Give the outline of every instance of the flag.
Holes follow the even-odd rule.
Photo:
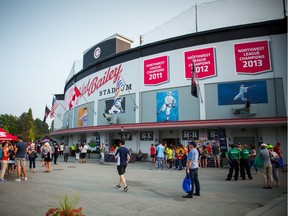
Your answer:
[[[195,71],[194,61],[192,59],[192,66],[191,71],[192,69],[191,74],[192,72],[191,81],[191,95],[197,98],[198,98],[197,89],[197,84],[196,77],[197,75]]]
[[[80,91],[77,87],[76,85],[73,90],[73,94],[70,102],[69,103],[69,109],[73,108],[73,103],[80,95],[81,97],[81,92]]]
[[[121,87],[125,86],[124,82],[120,76],[119,74],[116,84],[116,88],[115,92],[114,101],[118,98],[120,98],[121,88]]]
[[[50,110],[47,106],[46,104],[45,111],[43,122],[46,122],[47,117],[49,116]]]
[[[53,96],[51,110],[50,114],[50,118],[54,118],[54,113],[59,104],[59,103],[55,97],[56,96]]]

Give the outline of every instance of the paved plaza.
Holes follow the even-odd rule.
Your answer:
[[[127,193],[120,189],[114,189],[119,179],[115,163],[100,164],[97,159],[89,159],[86,163],[78,164],[70,157],[68,163],[63,163],[63,158],[59,158],[58,165],[52,165],[51,173],[43,173],[40,161],[37,161],[37,173],[27,170],[28,181],[15,182],[16,174],[9,174],[7,182],[0,182],[0,216],[44,216],[49,208],[57,206],[59,197],[79,195],[80,199],[77,206],[83,208],[83,213],[88,216],[108,216],[113,215],[138,216],[162,216],[189,216],[193,215],[202,216],[241,216],[246,215],[250,216],[259,215],[265,216],[274,215],[281,216],[287,215],[287,173],[280,171],[281,187],[270,189],[263,189],[263,176],[253,174],[253,180],[224,181],[228,172],[228,168],[199,168],[199,176],[201,187],[201,197],[196,196],[192,199],[185,199],[181,197],[185,194],[182,189],[182,181],[185,175],[185,171],[171,170],[157,170],[154,164],[147,162],[129,164],[125,175],[129,189]]]

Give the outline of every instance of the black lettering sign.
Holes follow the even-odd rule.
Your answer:
[[[209,129],[208,131],[207,129],[208,136],[208,140],[218,140],[219,136],[219,132],[218,129]]]
[[[132,139],[132,134],[131,133],[127,133],[123,132],[125,133],[120,133],[121,139],[125,140],[126,141],[131,141]]]
[[[153,131],[143,131],[141,132],[140,133],[140,141],[153,141]]]
[[[182,140],[199,140],[199,130],[183,130],[182,133]]]

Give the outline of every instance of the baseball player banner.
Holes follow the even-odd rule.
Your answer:
[[[242,43],[234,44],[235,64],[237,73],[248,74],[257,74],[269,71],[271,71],[271,63],[269,45],[268,41],[258,41],[254,42]]]
[[[106,100],[105,103],[106,108],[105,109],[105,113],[112,114],[116,114],[125,113],[125,97],[121,97],[119,98],[108,100]]]
[[[267,88],[267,86],[266,81],[246,81],[248,82],[226,83],[218,84],[218,105],[244,104],[248,100],[252,103],[268,103]]]
[[[178,91],[169,91],[165,92],[158,92],[156,96],[157,112],[157,122],[170,121],[178,121],[179,116],[178,109]]]

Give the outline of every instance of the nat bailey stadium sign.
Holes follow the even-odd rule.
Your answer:
[[[87,83],[83,83],[82,87],[79,88],[80,91],[82,95],[85,95],[87,92],[88,97],[92,94],[97,90],[103,86],[105,86],[106,83],[112,80],[113,84],[115,84],[115,87],[114,87],[110,89],[106,89],[99,91],[99,96],[110,94],[114,93],[116,89],[116,83],[118,77],[122,72],[123,71],[122,64],[121,64],[117,66],[113,68],[113,67],[108,68],[105,72],[103,77],[100,77],[96,76],[93,78],[89,79]],[[125,88],[131,90],[131,83],[130,85],[126,85]]]

